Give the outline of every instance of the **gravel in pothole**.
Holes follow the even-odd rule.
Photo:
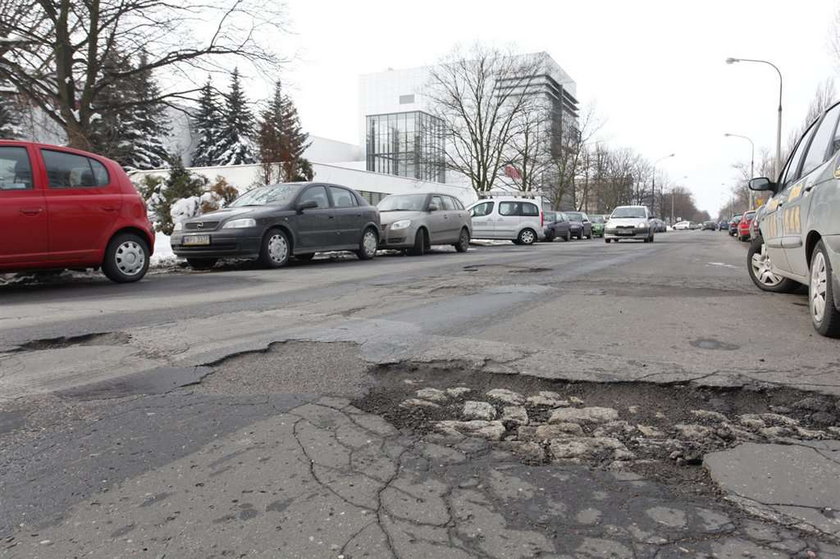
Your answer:
[[[834,398],[788,389],[717,389],[637,383],[571,383],[508,375],[491,375],[456,369],[446,370],[411,365],[380,368],[377,377],[380,384],[355,404],[365,411],[380,414],[399,428],[412,430],[433,441],[454,446],[474,438],[493,442],[493,447],[514,453],[527,463],[583,464],[608,469],[632,470],[647,476],[688,486],[693,493],[712,489],[702,464],[704,454],[732,447],[744,442],[791,443],[804,440],[840,439],[840,403]]]

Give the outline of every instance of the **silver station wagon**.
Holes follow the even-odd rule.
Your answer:
[[[750,188],[757,191],[770,191],[772,195],[759,217],[759,235],[753,240],[748,253],[748,269],[753,282],[762,290],[776,292],[789,292],[804,284],[809,288],[809,309],[813,325],[820,334],[832,337],[840,337],[840,237],[840,130],[837,125],[840,118],[840,104],[836,104],[823,113],[804,133],[786,164],[777,183],[763,177],[750,180]]]

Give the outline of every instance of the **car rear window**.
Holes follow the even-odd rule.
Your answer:
[[[31,164],[29,158],[26,148],[9,146],[7,147],[0,147],[0,190],[28,190],[33,188]]]
[[[61,151],[45,149],[41,150],[48,177],[48,187],[56,189],[92,188],[106,186],[110,183],[107,169],[99,162],[91,158]]]

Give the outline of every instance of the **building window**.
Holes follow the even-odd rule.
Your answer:
[[[366,169],[370,171],[436,182],[445,182],[444,126],[442,120],[420,111],[366,116]]]
[[[407,95],[403,95],[399,96],[399,104],[413,104],[415,101],[415,96],[414,94],[411,94]]]

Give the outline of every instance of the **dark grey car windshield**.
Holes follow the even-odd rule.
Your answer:
[[[646,218],[645,212],[643,208],[635,208],[630,207],[626,208],[618,208],[612,213],[611,218],[638,218],[642,219]]]
[[[581,221],[583,220],[583,216],[581,213],[577,212],[566,212],[565,216],[568,216],[569,220],[577,221]]]
[[[423,211],[425,207],[426,194],[409,194],[407,195],[392,195],[388,196],[379,202],[378,206],[379,211]]]
[[[229,204],[229,207],[257,206],[270,205],[284,205],[290,203],[294,197],[299,192],[300,187],[296,185],[275,185],[255,188],[249,191]]]

